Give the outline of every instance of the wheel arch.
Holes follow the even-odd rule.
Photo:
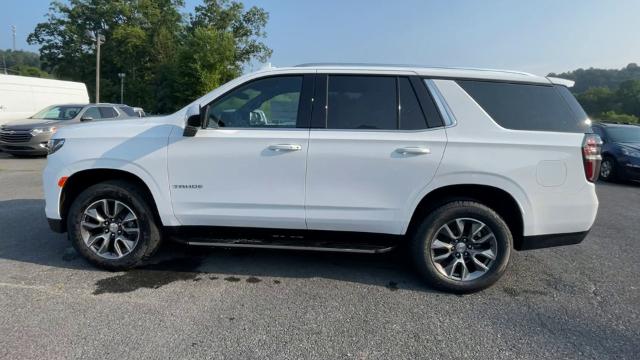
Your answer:
[[[491,208],[495,211],[504,219],[512,233],[514,248],[518,250],[521,246],[524,235],[524,217],[522,208],[514,196],[502,189],[490,185],[468,184],[457,184],[443,186],[435,189],[426,194],[420,201],[413,212],[407,228],[407,235],[415,231],[424,217],[432,211],[441,206],[452,201],[463,200],[470,200],[479,202]]]
[[[63,227],[66,227],[66,219],[71,205],[76,197],[83,191],[91,186],[105,181],[114,180],[126,181],[137,186],[142,190],[142,194],[147,200],[154,213],[153,215],[158,222],[158,224],[162,224],[161,217],[158,210],[158,205],[148,185],[137,175],[124,170],[107,168],[93,168],[76,172],[69,176],[65,182],[60,195],[59,210],[62,221]]]

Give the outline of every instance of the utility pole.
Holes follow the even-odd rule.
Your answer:
[[[121,82],[121,99],[120,103],[123,104],[124,104],[123,96],[124,92],[124,81],[126,74],[124,73],[118,73],[118,77],[120,78]]]
[[[96,41],[96,78],[95,99],[95,103],[100,103],[100,46],[104,43],[106,39],[104,35],[100,34],[99,31],[92,32],[88,31],[87,34],[91,40]]]
[[[12,48],[15,53],[16,49],[16,27],[15,25],[11,25],[12,34],[13,40],[13,48]]]

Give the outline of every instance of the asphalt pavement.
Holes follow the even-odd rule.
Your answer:
[[[419,359],[477,358],[488,359],[640,359],[640,186],[628,184],[598,184],[597,190],[601,204],[596,224],[583,244],[575,246],[514,253],[506,276],[493,287],[477,294],[458,296],[433,291],[415,275],[403,254],[361,255],[258,250],[213,250],[166,244],[147,267],[127,272],[106,272],[94,268],[77,255],[64,236],[48,230],[43,208],[41,174],[45,159],[17,159],[0,152],[0,359],[134,358],[139,359],[177,358],[254,359]]]

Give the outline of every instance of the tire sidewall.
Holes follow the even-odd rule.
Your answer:
[[[70,240],[77,251],[92,263],[100,267],[112,270],[125,269],[139,264],[146,256],[149,252],[149,246],[152,242],[151,236],[155,235],[152,214],[145,202],[137,193],[124,188],[115,184],[105,183],[101,183],[93,186],[85,190],[75,199],[69,211],[67,227],[69,229],[68,234]],[[132,209],[135,213],[138,219],[138,226],[140,230],[140,237],[135,247],[130,253],[119,259],[106,259],[101,257],[87,247],[81,235],[81,223],[84,213],[88,206],[101,199],[111,199],[120,201]]]
[[[495,283],[505,272],[509,262],[513,240],[510,230],[504,221],[491,209],[481,204],[473,202],[457,202],[447,204],[438,209],[428,216],[416,233],[414,241],[416,245],[413,250],[414,254],[419,254],[416,258],[416,264],[421,273],[437,288],[460,293],[478,291],[488,287]],[[495,235],[497,248],[497,256],[490,270],[479,278],[471,281],[464,281],[449,279],[438,271],[431,256],[431,245],[437,232],[442,226],[457,218],[471,218],[480,221],[490,228]]]
[[[603,164],[606,162],[610,163],[610,169],[609,176],[606,177],[602,175],[601,171],[599,175],[600,177],[603,181],[613,181],[615,178],[615,172],[616,164],[614,160],[610,157],[608,156],[603,159]],[[602,163],[601,166],[602,168]]]

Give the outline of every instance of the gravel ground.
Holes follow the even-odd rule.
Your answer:
[[[258,359],[269,358],[378,359],[401,358],[567,359],[640,358],[640,265],[637,257],[640,238],[640,185],[598,184],[601,206],[596,224],[587,239],[578,246],[514,253],[508,273],[497,285],[481,293],[459,296],[432,291],[413,273],[402,254],[360,255],[248,250],[206,250],[166,244],[148,267],[128,272],[104,272],[89,266],[70,246],[64,236],[49,231],[44,215],[40,174],[45,159],[16,159],[0,153],[0,359],[138,358],[225,358]]]

